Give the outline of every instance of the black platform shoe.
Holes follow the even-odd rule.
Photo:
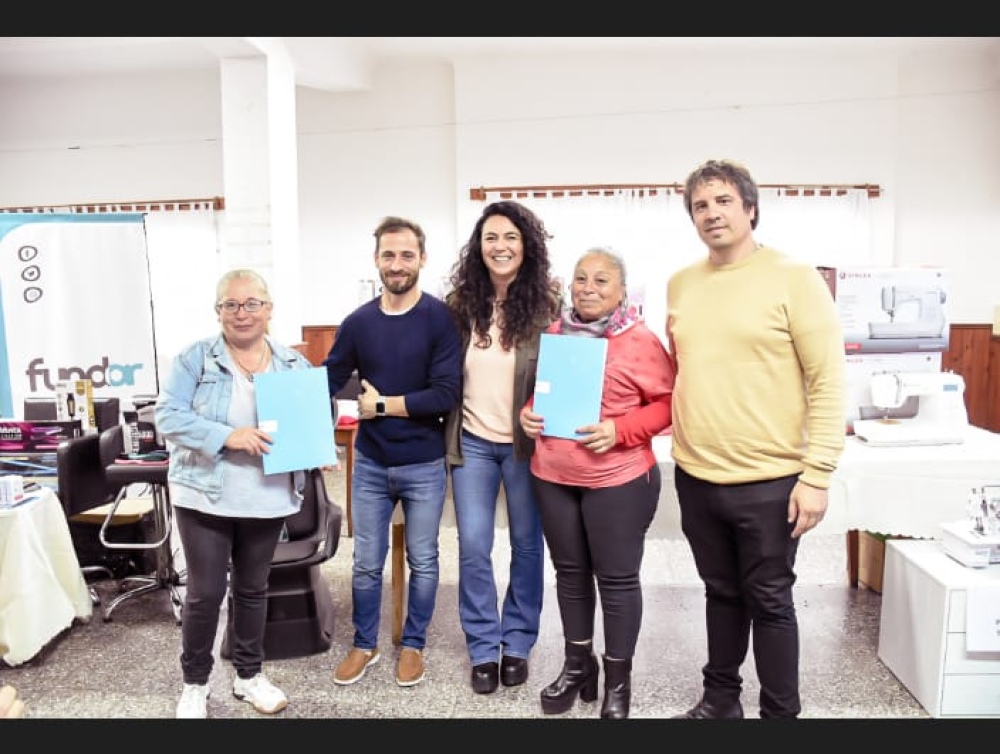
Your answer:
[[[632,659],[612,659],[605,656],[604,660],[605,681],[604,685],[605,693],[600,716],[604,719],[626,719],[629,715],[631,690],[630,686],[632,663]]]
[[[471,686],[473,691],[478,694],[486,694],[493,693],[498,688],[499,678],[499,667],[497,662],[488,662],[473,666],[471,672]]]
[[[571,708],[577,696],[584,702],[596,701],[599,673],[599,666],[590,643],[583,645],[566,642],[565,649],[566,655],[563,667],[557,679],[543,689],[540,695],[542,711],[546,714],[557,714],[566,712]]]
[[[515,686],[525,683],[528,678],[528,659],[503,655],[500,666],[500,678],[503,685],[508,687]]]

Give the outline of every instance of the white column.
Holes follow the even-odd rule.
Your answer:
[[[224,193],[226,201],[225,218],[221,234],[221,272],[236,267],[248,267],[261,273],[268,280],[275,303],[271,335],[288,346],[301,341],[301,270],[299,241],[295,73],[291,59],[279,43],[267,46],[267,52],[258,56],[222,59],[220,63],[222,110]]]

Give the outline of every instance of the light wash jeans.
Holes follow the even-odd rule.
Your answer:
[[[356,451],[353,481],[352,520],[354,539],[352,583],[354,646],[365,650],[377,647],[382,599],[383,572],[388,550],[392,514],[397,500],[401,503],[405,519],[406,557],[409,571],[406,618],[400,646],[421,649],[425,647],[427,630],[434,610],[439,580],[439,529],[446,494],[447,474],[444,458],[430,462],[386,467]]]
[[[452,468],[452,485],[458,531],[459,551],[459,615],[472,665],[499,661],[501,654],[527,659],[538,637],[544,585],[544,543],[540,518],[533,494],[528,460],[516,460],[512,443],[497,443],[485,440],[463,430],[461,439],[464,464]],[[505,491],[511,553],[509,578],[501,614],[498,609],[498,593],[492,558],[494,541],[496,508],[501,480]]]

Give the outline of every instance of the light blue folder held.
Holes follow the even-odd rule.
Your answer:
[[[269,452],[263,456],[264,474],[272,474],[336,464],[335,435],[325,366],[311,368],[266,372],[255,375],[254,381],[259,428],[268,433],[274,441]]]
[[[534,396],[534,412],[544,417],[544,435],[573,439],[579,439],[576,429],[599,422],[607,348],[607,339],[545,333],[541,335]]]

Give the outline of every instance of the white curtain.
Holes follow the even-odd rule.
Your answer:
[[[835,267],[871,265],[875,263],[871,248],[870,215],[870,200],[865,189],[849,189],[842,195],[819,196],[791,195],[784,189],[760,189],[760,220],[754,234],[757,241],[814,265]]]
[[[219,229],[223,214],[209,208],[180,211],[159,211],[145,213],[145,220],[159,383],[161,387],[174,356],[191,341],[218,332],[219,326],[213,307],[215,299],[215,285],[220,274]]]
[[[610,246],[622,255],[627,264],[627,284],[629,299],[640,306],[651,329],[665,341],[666,301],[666,281],[673,272],[705,255],[705,249],[686,211],[682,195],[663,190],[620,189],[603,195],[520,197],[515,199],[537,213],[552,236],[549,243],[553,275],[569,281],[575,261],[592,246]],[[866,189],[848,189],[841,195],[818,196],[778,189],[760,189],[760,219],[755,235],[756,240],[816,266],[874,265],[871,248],[870,201]],[[504,198],[494,192],[487,192],[486,203]]]

